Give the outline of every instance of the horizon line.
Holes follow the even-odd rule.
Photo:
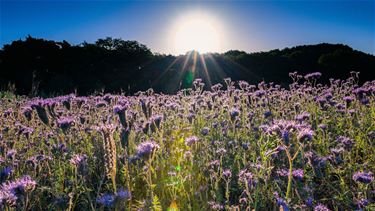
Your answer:
[[[209,52],[201,53],[197,50],[192,49],[188,51],[183,54],[182,53],[178,54],[171,53],[159,52],[150,48],[145,44],[137,40],[129,39],[125,39],[121,37],[115,37],[107,36],[103,38],[98,38],[93,42],[88,42],[85,40],[79,43],[72,42],[68,42],[70,41],[64,39],[60,41],[58,40],[48,39],[40,37],[36,37],[29,34],[25,38],[21,38],[13,40],[9,43],[6,43],[2,44],[0,50],[3,50],[5,45],[11,45],[13,42],[18,41],[25,41],[29,37],[36,39],[40,39],[48,41],[61,42],[67,42],[71,45],[75,46],[79,46],[85,43],[91,44],[95,44],[95,42],[100,39],[110,38],[115,39],[121,39],[125,41],[135,41],[139,43],[140,44],[144,45],[150,50],[152,54],[156,55],[175,56],[175,57],[182,56],[186,55],[191,52],[197,52],[197,53],[202,55],[217,54],[223,54],[227,53],[231,51],[236,51],[245,52],[246,54],[263,53],[264,53],[276,50],[283,50],[297,47],[308,46],[312,46],[325,44],[332,45],[341,45],[346,46],[350,48],[355,51],[357,51],[373,56],[375,56],[375,48],[373,52],[368,52],[353,48],[353,47],[347,44],[343,43],[339,43],[323,42],[325,41],[314,43],[308,43],[304,44],[292,45],[280,48],[267,49],[258,51],[251,51],[236,49],[232,49],[226,50],[222,52]]]

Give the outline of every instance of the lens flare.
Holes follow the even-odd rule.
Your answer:
[[[180,17],[172,28],[171,36],[171,40],[173,43],[173,49],[174,53],[179,54],[183,54],[189,51],[195,50],[201,53],[216,52],[221,52],[222,48],[221,43],[223,38],[223,34],[221,26],[217,20],[213,17],[206,14],[198,13],[191,13],[191,14]]]

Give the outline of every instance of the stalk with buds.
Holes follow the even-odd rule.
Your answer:
[[[104,126],[100,127],[100,131],[103,137],[103,142],[102,140],[104,155],[104,161],[106,174],[112,181],[114,190],[116,191],[116,176],[117,166],[116,162],[117,154],[115,141],[113,137],[113,133],[115,128],[113,125],[106,125],[108,126]]]

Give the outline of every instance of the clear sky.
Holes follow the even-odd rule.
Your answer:
[[[332,1],[323,0],[315,1],[282,1],[151,1],[131,1],[109,0],[105,1],[89,0],[67,0],[63,1],[55,0],[25,1],[14,0],[12,1],[0,0],[0,47],[17,39],[23,39],[29,34],[34,37],[49,39],[59,41],[66,40],[71,43],[78,44],[84,41],[93,42],[97,39],[108,36],[130,40],[136,40],[148,46],[153,52],[179,54],[176,48],[176,42],[185,42],[181,36],[187,32],[182,29],[186,24],[186,17],[199,13],[198,19],[204,17],[212,20],[214,32],[206,32],[202,35],[210,41],[213,34],[219,39],[220,47],[214,50],[223,52],[231,49],[244,50],[248,52],[263,51],[279,48],[291,47],[296,45],[321,43],[322,42],[347,44],[355,49],[370,53],[375,55],[375,1],[349,0],[342,1],[338,0]],[[198,28],[186,36],[196,35]],[[178,36],[174,31],[179,31]]]

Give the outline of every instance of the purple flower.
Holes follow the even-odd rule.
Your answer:
[[[25,106],[21,108],[21,111],[24,115],[28,121],[30,121],[32,117],[32,111],[33,111],[31,107],[32,106]]]
[[[228,179],[231,178],[232,174],[231,170],[229,169],[225,169],[223,172],[223,174],[224,178]]]
[[[116,195],[117,199],[122,200],[126,200],[131,198],[131,193],[127,190],[121,189],[117,191]]]
[[[224,210],[224,206],[220,204],[213,201],[209,201],[208,204],[212,210]]]
[[[287,177],[289,174],[289,170],[287,169],[279,169],[281,170],[277,170],[276,173],[278,176],[283,177]]]
[[[248,187],[249,188],[253,187],[256,183],[254,179],[254,178],[253,174],[246,169],[243,169],[242,171],[241,169],[238,175],[238,179],[239,183],[244,185]]]
[[[193,113],[189,113],[187,117],[190,123],[192,123],[193,119],[195,118],[195,114]]]
[[[327,125],[325,124],[319,124],[318,127],[323,130],[326,130],[327,129]]]
[[[361,171],[357,172],[353,175],[353,180],[357,182],[365,183],[366,184],[371,183],[374,179],[373,174],[370,172],[359,172]]]
[[[13,207],[16,206],[18,198],[16,195],[11,192],[2,190],[1,188],[0,191],[0,208],[3,208],[3,205],[6,204],[9,206]]]
[[[95,104],[95,106],[98,108],[105,107],[109,104],[105,101],[100,101]]]
[[[216,150],[216,153],[221,156],[225,155],[227,151],[227,150],[224,149],[224,148],[220,148]]]
[[[276,192],[274,194],[276,201],[277,205],[282,207],[283,209],[283,211],[289,211],[289,209],[288,205],[284,199],[278,196],[280,195]]]
[[[59,127],[64,131],[68,130],[74,123],[74,121],[75,123],[74,118],[70,117],[62,117],[58,119],[57,122],[58,127]]]
[[[205,127],[201,130],[201,134],[204,136],[208,135],[208,134],[210,131],[211,130],[207,127]]]
[[[161,115],[154,115],[151,117],[151,121],[152,121],[154,125],[156,125],[157,128],[160,128],[161,122],[163,120],[163,116]]]
[[[284,130],[281,132],[281,136],[283,141],[285,145],[288,145],[289,143],[289,132],[285,130]]]
[[[312,197],[308,197],[306,201],[306,205],[309,207],[312,207],[313,205],[313,198]]]
[[[148,157],[153,153],[161,147],[156,143],[153,141],[147,141],[142,143],[137,146],[137,154],[136,152],[137,157],[142,158]]]
[[[210,162],[209,161],[208,166],[210,168],[214,168],[220,166],[220,161],[218,160],[214,160]]]
[[[346,150],[349,150],[353,147],[354,143],[350,138],[343,136],[339,136],[336,141],[340,143],[342,145],[343,145]]]
[[[345,151],[346,150],[342,147],[336,147],[338,148],[333,148],[330,150],[333,154],[338,155],[339,155]]]
[[[313,137],[314,133],[311,129],[305,128],[304,128],[300,130],[297,137],[299,141],[311,141]]]
[[[300,122],[304,121],[308,119],[309,119],[310,115],[308,112],[303,112],[303,113],[296,116],[295,119]]]
[[[354,101],[355,98],[352,96],[346,96],[342,99],[349,105],[352,101]]]
[[[8,151],[7,152],[6,157],[9,159],[14,159],[15,155],[17,152],[16,150],[12,149]]]
[[[370,204],[370,200],[362,198],[362,199],[357,200],[357,204],[359,208],[363,208],[369,205]]]
[[[126,111],[126,107],[125,107],[121,105],[115,105],[113,108],[114,113],[117,114],[122,113]]]
[[[260,98],[266,94],[266,91],[262,90],[258,90],[254,92],[254,95],[259,98]]]
[[[318,205],[314,207],[314,211],[330,211],[330,209],[329,209],[325,206],[322,204],[318,204]]]
[[[98,203],[106,207],[112,207],[114,204],[115,200],[115,196],[112,194],[105,194],[102,196],[97,198],[97,203]]]
[[[240,112],[237,108],[232,108],[230,111],[230,116],[232,121],[234,121],[236,118],[237,117],[239,116]]]
[[[0,190],[0,205],[4,202],[10,206],[15,206],[19,197],[23,196],[25,193],[30,192],[34,190],[36,186],[36,182],[29,176],[27,175],[17,179],[15,181],[7,182],[2,184]]]
[[[297,170],[293,170],[292,173],[293,177],[299,180],[302,180],[304,175],[304,171],[301,169],[295,169]]]
[[[83,165],[87,162],[87,155],[74,155],[70,160],[70,162],[71,164],[76,166]]]
[[[295,179],[302,180],[304,175],[304,171],[301,169],[297,169],[292,171],[292,175]],[[285,177],[289,176],[289,170],[287,169],[281,169],[276,171],[276,174],[281,177]]]
[[[249,143],[242,143],[242,145],[241,145],[244,150],[248,150],[250,145]]]
[[[25,135],[26,138],[29,138],[30,136],[34,131],[34,129],[30,127],[24,126],[22,125],[19,130],[19,134]]]
[[[313,72],[315,73],[310,73],[305,75],[304,77],[306,80],[310,80],[311,79],[315,80],[320,78],[322,74],[319,72]]]
[[[9,165],[8,167],[5,167],[1,170],[0,175],[0,183],[2,183],[7,179],[8,179],[11,173],[12,173],[12,169]]]
[[[185,139],[185,143],[187,146],[191,146],[199,141],[199,138],[195,136],[190,136],[192,137],[189,137]]]
[[[267,118],[271,116],[272,114],[272,112],[270,111],[265,111],[264,114],[264,118]]]

